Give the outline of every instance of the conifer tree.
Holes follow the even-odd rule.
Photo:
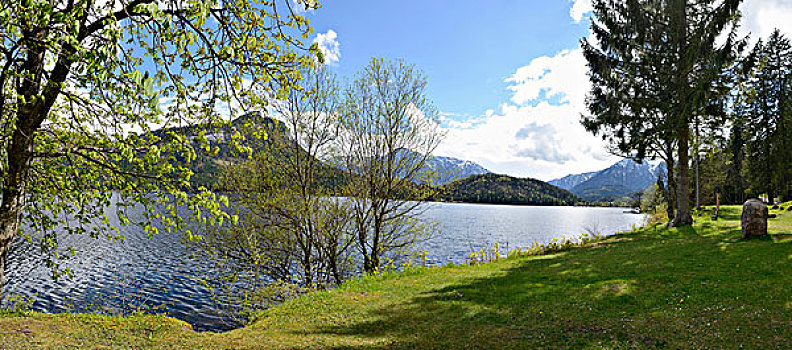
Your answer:
[[[791,194],[788,187],[792,174],[789,167],[792,162],[792,154],[789,150],[792,145],[792,108],[790,104],[792,91],[792,43],[776,29],[765,42],[759,40],[752,53],[756,61],[754,73],[747,82],[749,95],[746,99],[747,157],[747,165],[751,189],[756,193],[766,193],[770,202],[774,202],[777,193],[783,192],[786,201]]]
[[[692,224],[689,194],[689,150],[691,139],[691,124],[696,116],[702,114],[709,98],[712,84],[716,80],[724,65],[733,59],[738,0],[713,1],[709,0],[595,0],[593,4],[595,17],[592,24],[595,41],[584,39],[581,44],[588,63],[592,86],[587,103],[591,115],[583,118],[582,123],[591,133],[600,134],[620,151],[641,158],[648,156],[660,156],[669,164],[669,173],[676,171],[676,214],[671,223],[676,226]],[[718,45],[717,38],[726,31],[730,31],[724,44]]]

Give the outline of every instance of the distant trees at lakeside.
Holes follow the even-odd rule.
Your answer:
[[[590,114],[581,120],[586,128],[609,142],[612,153],[637,159],[660,158],[667,164],[668,182],[655,185],[658,191],[650,191],[663,199],[672,225],[691,224],[691,203],[713,203],[716,189],[723,193],[723,202],[738,203],[750,196],[766,195],[770,203],[777,199],[792,200],[792,97],[792,58],[789,42],[778,30],[748,51],[748,39],[736,35],[739,0],[713,1],[672,0],[668,1],[635,1],[595,0],[592,28],[596,40],[582,39],[582,46],[588,63],[592,85],[587,102]]]
[[[723,106],[722,113],[713,126],[702,119],[695,145],[699,155],[700,203],[715,203],[715,190],[720,190],[722,203],[740,204],[751,197],[764,197],[769,203],[792,200],[792,52],[789,39],[776,30],[769,37],[758,40],[753,47],[745,50],[739,58],[722,72],[723,87],[719,95]],[[695,193],[690,193],[691,200],[695,200]]]

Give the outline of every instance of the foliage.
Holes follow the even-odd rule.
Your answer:
[[[756,60],[754,72],[747,77],[745,93],[750,94],[744,98],[747,103],[740,116],[745,123],[744,135],[740,135],[745,141],[744,149],[746,162],[745,169],[751,193],[767,193],[769,202],[773,202],[777,193],[782,193],[787,200],[792,194],[792,172],[789,166],[792,162],[792,142],[792,97],[792,43],[777,30],[764,42],[759,40],[751,54],[751,59]]]
[[[581,120],[587,130],[601,135],[612,144],[617,152],[642,159],[649,155],[662,157],[668,166],[669,172],[676,171],[676,181],[669,181],[669,186],[676,191],[676,197],[669,204],[676,203],[677,210],[674,220],[675,225],[691,224],[688,175],[691,126],[695,119],[709,117],[706,109],[713,97],[712,86],[719,77],[723,67],[734,59],[735,31],[739,0],[715,1],[694,1],[684,0],[662,1],[633,1],[599,0],[593,2],[595,17],[591,27],[596,41],[582,40],[582,47],[588,63],[592,88],[587,103],[591,115]],[[723,33],[727,33],[725,45],[719,45],[716,40]]]
[[[489,263],[503,259],[524,257],[529,256],[538,256],[568,251],[574,248],[585,247],[604,238],[598,232],[588,232],[583,234],[578,239],[572,239],[564,237],[558,238],[554,238],[550,241],[546,243],[534,243],[530,246],[526,247],[516,247],[505,252],[501,251],[499,243],[494,244],[490,247],[485,247],[478,250],[473,250],[466,256],[465,260],[468,265],[479,265]]]
[[[431,188],[427,186],[416,186],[412,183],[424,173],[427,160],[438,145],[442,136],[436,121],[437,111],[425,95],[427,81],[425,75],[413,66],[401,61],[386,61],[382,59],[372,59],[346,88],[340,111],[341,128],[337,142],[337,162],[346,170],[356,175],[351,180],[344,192],[351,202],[353,230],[357,248],[363,259],[363,268],[367,273],[377,270],[388,255],[410,246],[427,233],[426,227],[418,218],[424,201],[432,197]],[[426,183],[431,183],[431,179],[420,179]]]
[[[306,69],[301,87],[290,92],[287,98],[276,103],[274,111],[282,121],[266,118],[268,140],[259,146],[253,159],[232,164],[225,168],[221,181],[225,189],[233,193],[232,202],[237,209],[240,219],[238,223],[218,228],[209,227],[195,242],[196,246],[219,267],[226,271],[217,277],[235,276],[229,281],[232,285],[247,274],[254,281],[259,280],[296,285],[302,288],[318,288],[337,284],[354,273],[351,255],[352,240],[348,200],[332,197],[323,183],[328,167],[319,159],[326,159],[338,131],[338,124],[336,112],[338,87],[335,78],[323,66]]]
[[[150,235],[158,232],[155,222],[162,223],[167,230],[183,228],[183,218],[176,213],[178,207],[190,209],[195,219],[209,222],[226,217],[220,206],[226,201],[201,187],[188,194],[191,171],[183,164],[195,161],[196,147],[179,134],[156,135],[151,129],[200,123],[221,124],[224,108],[230,115],[266,102],[260,93],[273,97],[282,96],[293,87],[300,66],[312,63],[318,48],[302,45],[311,30],[305,19],[291,10],[291,1],[257,2],[245,0],[207,0],[189,1],[169,0],[99,1],[81,0],[58,2],[37,0],[3,1],[0,7],[0,116],[0,168],[2,197],[0,215],[0,270],[4,269],[5,258],[10,242],[24,224],[49,258],[45,262],[52,267],[69,253],[58,248],[58,232],[116,237],[119,233],[111,222],[117,218],[123,226],[131,222],[126,209],[139,202],[149,210],[140,223]],[[199,144],[206,146],[206,139],[201,135]]]

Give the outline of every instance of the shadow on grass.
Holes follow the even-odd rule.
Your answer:
[[[711,327],[712,321],[727,324],[732,321],[750,324],[750,318],[734,310],[743,303],[762,303],[763,307],[784,310],[786,301],[792,300],[792,291],[784,286],[792,284],[792,274],[788,265],[789,245],[761,241],[743,242],[734,229],[717,239],[704,239],[692,226],[665,231],[654,236],[648,231],[635,234],[641,239],[585,249],[544,259],[519,259],[484,278],[459,278],[441,287],[424,289],[403,302],[372,310],[364,319],[350,324],[320,328],[315,333],[373,339],[389,339],[389,344],[357,348],[364,349],[416,348],[423,349],[517,349],[537,347],[638,347],[642,348],[723,346],[730,347],[745,335]],[[769,337],[764,344],[789,345],[792,325],[783,317],[774,326],[785,332],[786,337]],[[767,299],[765,293],[770,289],[745,288],[754,285],[765,285],[767,280],[775,282],[774,297]],[[657,245],[651,240],[673,240],[676,244]],[[757,323],[756,328],[767,327]]]

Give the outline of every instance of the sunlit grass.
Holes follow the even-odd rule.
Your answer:
[[[253,325],[224,334],[194,333],[181,322],[154,316],[119,318],[80,315],[9,314],[0,318],[0,348],[198,348],[221,349],[379,349],[402,348],[426,349],[625,348],[786,348],[792,340],[792,211],[772,210],[779,217],[770,221],[770,239],[742,240],[739,225],[740,207],[722,207],[720,220],[710,220],[711,211],[700,214],[694,227],[665,229],[661,224],[587,243],[586,247],[537,256],[521,255],[481,265],[414,269],[353,280],[334,290],[307,294],[263,313]]]

